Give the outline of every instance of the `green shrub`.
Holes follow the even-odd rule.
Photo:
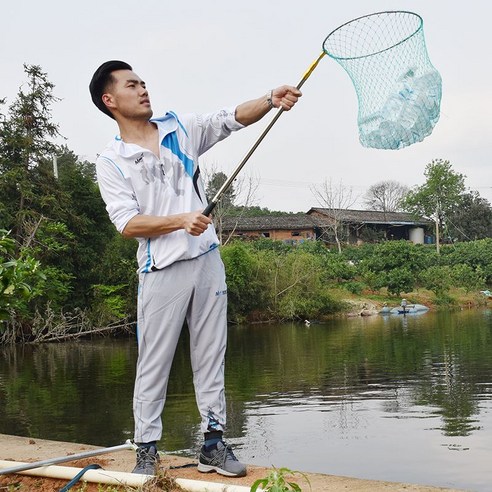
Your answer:
[[[251,246],[239,241],[235,241],[221,248],[221,254],[225,267],[227,279],[228,301],[228,313],[229,319],[236,321],[240,321],[254,310],[263,308],[263,304],[264,292],[258,280],[258,260]]]
[[[477,272],[480,271],[484,276],[484,280],[488,285],[492,285],[492,239],[488,238],[480,240],[467,242],[444,246],[441,250],[441,264],[451,266],[460,264],[467,265]]]
[[[477,266],[475,269],[469,265],[465,264],[456,264],[451,267],[451,277],[454,285],[462,287],[467,293],[475,290],[479,290],[485,285],[485,276],[481,267]]]
[[[437,298],[441,298],[443,299],[447,298],[447,294],[453,283],[452,269],[446,265],[442,266],[436,265],[428,268],[420,274],[420,279],[423,287],[433,292]]]

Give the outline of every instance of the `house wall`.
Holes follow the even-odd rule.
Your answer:
[[[265,237],[273,240],[284,241],[289,241],[297,242],[307,240],[315,239],[315,234],[313,230],[309,229],[303,230],[274,230],[258,231],[260,230],[252,231],[238,231],[233,235],[236,237],[240,237],[254,239]]]
[[[298,241],[304,239],[314,239],[316,234],[311,230],[297,230],[293,231],[291,230],[271,230],[270,233],[270,238],[281,241],[288,240],[293,240]]]

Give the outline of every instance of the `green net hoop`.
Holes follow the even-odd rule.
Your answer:
[[[399,149],[420,141],[430,134],[439,118],[442,89],[442,83],[440,75],[430,62],[425,43],[422,18],[415,13],[402,11],[388,11],[369,15],[355,19],[341,26],[328,35],[323,44],[324,52],[339,63],[350,76],[356,90],[358,101],[358,124],[360,142],[366,147],[382,149]]]

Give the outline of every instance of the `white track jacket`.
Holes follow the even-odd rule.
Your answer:
[[[235,109],[225,109],[214,113],[203,115],[191,114],[178,117],[174,112],[168,112],[164,117],[152,119],[159,129],[160,152],[159,156],[137,145],[124,143],[118,135],[96,159],[97,177],[100,191],[110,218],[119,232],[123,231],[128,221],[137,214],[163,216],[200,210],[206,208],[207,202],[197,158],[218,142],[244,126],[235,120]],[[211,224],[202,235],[195,237],[182,230],[152,238],[138,238],[139,245],[137,253],[138,272],[145,273],[161,269],[178,261],[195,258],[217,247],[219,242],[214,228]]]

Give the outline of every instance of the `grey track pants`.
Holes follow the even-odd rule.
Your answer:
[[[165,402],[170,369],[185,317],[189,326],[191,360],[196,399],[201,418],[201,430],[223,430],[226,422],[226,413],[224,389],[224,362],[227,333],[227,298],[224,267],[218,250],[214,250],[195,259],[178,262],[161,270],[150,273],[140,274],[139,282],[137,335],[138,343],[138,355],[133,404],[136,442],[148,442],[158,440],[162,437],[162,421],[161,416]]]

